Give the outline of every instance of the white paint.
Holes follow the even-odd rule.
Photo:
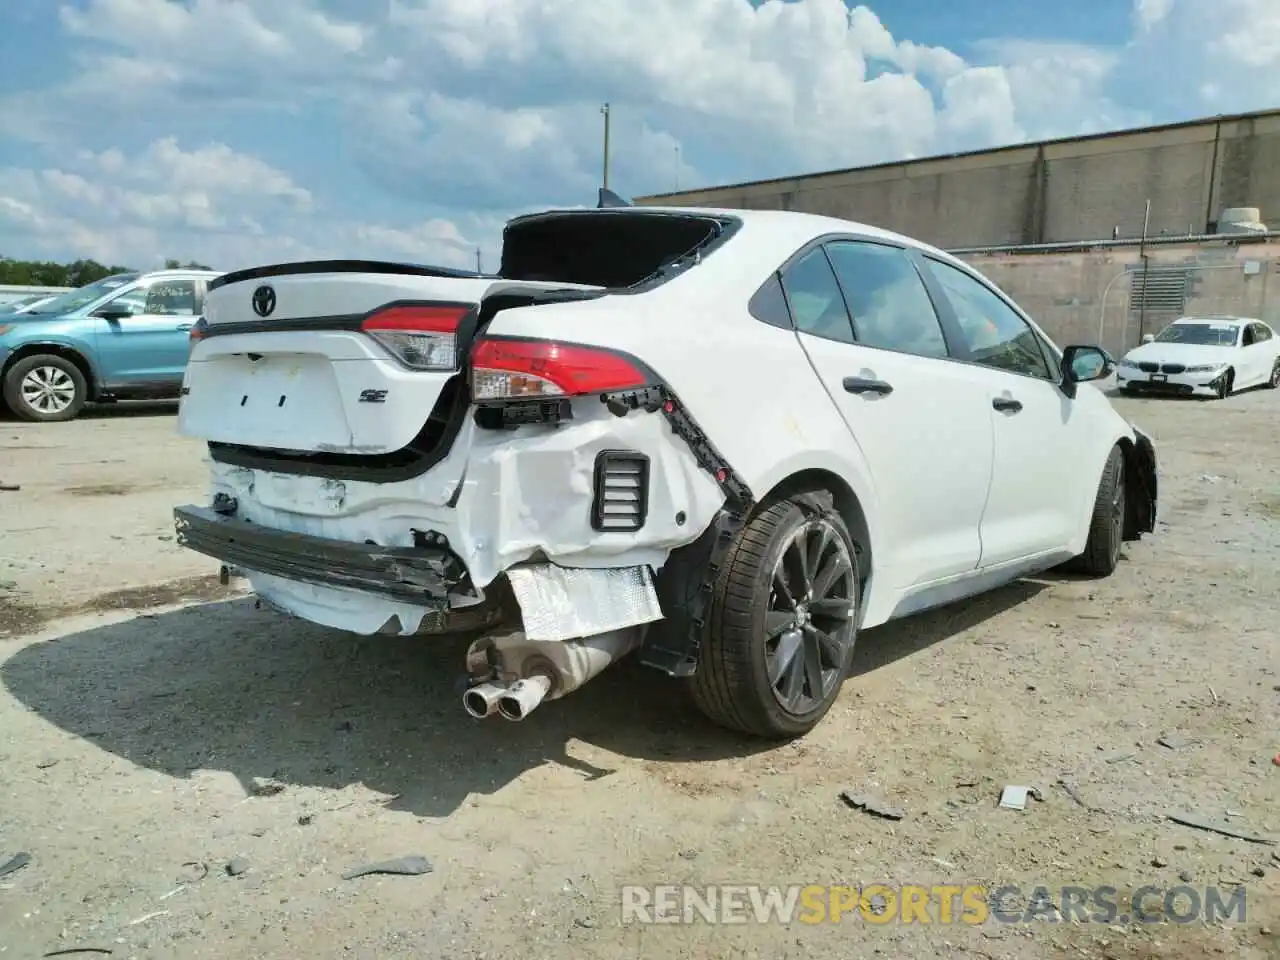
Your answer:
[[[847,221],[783,211],[701,211],[740,217],[743,227],[723,246],[653,290],[504,310],[492,320],[488,333],[563,340],[633,353],[661,375],[758,501],[799,470],[825,470],[847,483],[864,511],[873,570],[864,600],[864,627],[885,622],[899,603],[929,585],[962,586],[973,578],[1084,550],[1097,482],[1113,444],[1136,434],[1095,387],[1083,383],[1071,400],[1056,385],[974,364],[815,342],[751,318],[747,303],[762,283],[805,243],[830,233],[869,237],[919,250],[975,276],[956,258],[903,236]],[[239,498],[243,515],[264,526],[359,542],[407,545],[412,526],[444,532],[482,590],[497,574],[538,554],[563,567],[662,567],[670,551],[697,538],[722,505],[724,495],[659,413],[614,417],[595,399],[573,400],[573,422],[484,432],[469,419],[444,460],[418,479],[383,485],[346,481],[341,497],[303,476],[286,486],[214,464],[214,487]],[[439,374],[403,371],[358,334],[281,332],[210,339],[196,346],[181,423],[184,434],[302,449],[391,450],[415,434],[445,379]],[[274,278],[281,316],[299,317],[369,310],[392,298],[479,300],[491,280],[348,275]],[[650,519],[638,534],[597,533],[589,522],[594,456],[604,449],[637,450],[651,459]],[[360,630],[385,623],[393,602],[310,587],[306,593],[257,578],[298,615]],[[261,420],[238,414],[229,401],[253,380],[243,362],[226,355],[251,350],[272,354],[271,390],[292,370],[300,405],[314,417],[264,411]],[[215,323],[247,318],[254,280],[215,290]],[[838,379],[867,370],[894,382],[894,394],[870,399],[841,392]],[[349,393],[357,387],[389,388],[388,402],[366,419]],[[991,400],[1008,392],[1024,402],[1023,413],[1010,417],[992,410]]]

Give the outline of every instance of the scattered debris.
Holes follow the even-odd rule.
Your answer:
[[[1266,872],[1264,868],[1260,866],[1256,866],[1251,871],[1252,875],[1259,878],[1262,878],[1266,876]]]
[[[902,820],[905,815],[903,811],[880,802],[874,798],[856,793],[850,790],[843,790],[840,795],[847,805],[854,809],[860,809],[865,812],[884,819],[895,820]]]
[[[17,492],[21,490],[21,485],[9,484],[0,482],[0,492]]]
[[[37,762],[36,765],[37,769],[48,769],[54,766],[59,762],[59,758],[47,758]]]
[[[1037,788],[1009,785],[1004,788],[1001,795],[999,807],[1021,811],[1025,809],[1028,796],[1038,801],[1043,801],[1043,797]]]
[[[1063,777],[1058,779],[1058,784],[1070,797],[1076,804],[1087,810],[1091,810],[1090,805],[1085,802],[1079,792],[1078,786],[1070,779]]]
[[[144,915],[128,922],[128,926],[135,926],[140,925],[149,921],[160,917],[169,915],[170,911],[163,910]]]
[[[1164,857],[1156,856],[1151,860],[1151,865],[1158,868],[1164,868],[1168,866],[1168,862]]]
[[[937,865],[948,870],[953,870],[956,866],[949,861],[936,857],[931,860]]]
[[[678,856],[683,859],[691,861],[697,858],[700,853],[696,850],[692,849],[680,850]]]
[[[181,865],[185,868],[191,868],[194,875],[184,876],[179,876],[175,881],[181,884],[191,884],[199,882],[207,877],[209,872],[209,868],[206,863],[195,861],[190,861]]]
[[[248,871],[249,865],[247,859],[240,857],[236,857],[226,864],[225,869],[226,873],[231,876],[238,876]]]
[[[1184,883],[1189,883],[1193,881],[1193,876],[1190,871],[1184,870],[1178,874],[1180,880]]]
[[[1130,760],[1135,759],[1137,755],[1133,753],[1126,753],[1107,758],[1105,762],[1109,764],[1114,764]]]
[[[19,852],[12,857],[6,862],[0,865],[0,878],[14,873],[23,868],[33,861],[30,854],[25,852]]]
[[[977,787],[980,782],[976,779],[964,779],[956,782],[955,786],[958,788],[970,788]]]
[[[352,880],[366,875],[377,874],[415,876],[430,873],[433,869],[431,862],[425,857],[417,855],[411,855],[395,859],[374,863],[350,869],[341,875],[343,880]]]
[[[44,953],[42,956],[46,958],[80,954],[90,954],[109,955],[113,953],[113,949],[102,947],[73,947],[71,948],[64,948]]]
[[[582,928],[589,929],[597,928],[597,921],[591,918],[575,918],[575,925]]]
[[[1273,764],[1280,767],[1280,753],[1277,753],[1272,759]]]
[[[297,822],[299,826],[306,826],[312,824],[316,816],[312,813],[307,813],[297,816]]]
[[[1158,738],[1156,742],[1160,745],[1172,750],[1178,750],[1201,742],[1197,739],[1174,734],[1167,734]]]
[[[1209,819],[1189,813],[1183,814],[1167,814],[1167,819],[1182,825],[1250,842],[1268,845],[1275,845],[1277,841],[1224,824],[1217,823]]]
[[[251,782],[251,792],[253,796],[264,797],[274,796],[283,792],[286,788],[285,784],[273,778],[269,778],[255,777]]]
[[[1208,689],[1214,704],[1218,704],[1220,700],[1215,690],[1212,686],[1209,686]]]

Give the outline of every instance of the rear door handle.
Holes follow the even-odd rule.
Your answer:
[[[998,411],[1016,413],[1020,411],[1023,406],[1020,401],[1006,397],[997,397],[992,400],[992,405],[994,409]]]
[[[179,324],[176,328],[176,330],[181,331],[188,331],[192,329],[195,323],[185,323],[183,324]]]
[[[854,377],[844,377],[843,382],[844,390],[852,394],[863,394],[868,393],[886,395],[893,393],[893,387],[884,381]]]

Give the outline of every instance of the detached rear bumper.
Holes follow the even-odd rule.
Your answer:
[[[174,508],[177,543],[236,568],[305,583],[358,590],[406,603],[436,608],[446,606],[448,595],[469,580],[464,563],[445,545],[418,547],[387,547],[343,541],[269,528],[203,507],[190,505]]]

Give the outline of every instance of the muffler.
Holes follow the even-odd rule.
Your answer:
[[[471,716],[478,718],[490,716],[495,710],[507,720],[522,721],[544,701],[558,699],[577,690],[641,644],[644,634],[644,626],[633,626],[584,638],[563,641],[529,640],[524,632],[505,630],[485,635],[473,643],[467,654],[467,668],[473,684],[464,695],[464,707]]]

